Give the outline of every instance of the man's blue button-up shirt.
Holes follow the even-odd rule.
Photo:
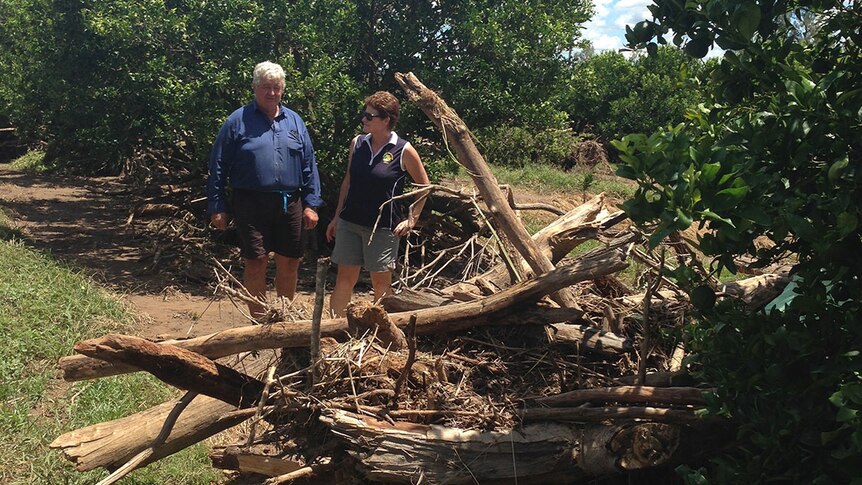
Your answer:
[[[295,193],[298,189],[304,206],[318,207],[324,204],[320,194],[320,180],[311,140],[304,122],[297,113],[283,106],[274,120],[270,121],[257,107],[257,103],[253,101],[231,113],[221,128],[213,147],[209,164],[208,195],[208,209],[211,214],[226,212],[225,188],[229,185],[235,189]]]

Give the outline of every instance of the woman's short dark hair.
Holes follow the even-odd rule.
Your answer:
[[[389,121],[388,126],[390,130],[394,129],[400,116],[400,104],[397,98],[389,92],[383,91],[379,91],[365,98],[364,102],[366,106],[369,106],[382,113],[388,115]]]

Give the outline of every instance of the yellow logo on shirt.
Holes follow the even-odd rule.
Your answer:
[[[393,155],[390,153],[388,152],[383,155],[382,162],[386,164],[390,163],[393,159]]]

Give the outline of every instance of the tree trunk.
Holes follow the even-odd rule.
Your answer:
[[[65,433],[54,440],[49,446],[56,449],[61,449],[66,459],[74,463],[79,471],[86,471],[101,467],[114,470],[151,445],[160,432],[163,424],[177,401],[170,401],[138,413],[111,421],[96,424]],[[235,406],[204,395],[198,395],[181,413],[166,441],[155,448],[155,453],[144,464],[156,461],[232,427],[254,415],[255,409],[236,410]],[[277,361],[274,351],[268,351],[244,366],[244,371],[257,376]]]
[[[554,269],[553,263],[540,250],[508,203],[496,179],[472,140],[469,130],[457,114],[435,93],[426,87],[411,73],[395,73],[396,79],[411,101],[415,103],[435,124],[443,132],[450,146],[454,148],[459,162],[467,168],[499,229],[503,231],[512,243],[536,274],[544,274]],[[578,308],[574,296],[568,291],[562,289],[555,291],[554,300],[564,307]]]
[[[548,274],[522,283],[497,294],[481,300],[388,315],[398,328],[406,328],[412,315],[417,315],[417,334],[425,334],[458,331],[482,325],[516,324],[522,321],[517,315],[508,319],[506,317],[534,303],[549,293],[582,281],[617,272],[627,267],[622,251],[609,249],[588,255],[565,267],[558,268]],[[194,352],[213,359],[246,351],[287,347],[308,347],[311,329],[311,321],[295,322],[233,328],[214,334],[182,341],[172,341],[155,345],[171,345]],[[59,360],[66,380],[78,380],[119,374],[138,370],[130,366],[113,366],[95,359],[78,356],[67,356]],[[321,336],[338,338],[344,335],[348,328],[344,318],[321,321]]]
[[[277,456],[282,450],[283,443],[258,443],[250,447],[233,445],[216,447],[209,453],[213,466],[220,469],[239,471],[243,473],[254,473],[272,477],[294,472],[302,468],[304,464]]]
[[[348,448],[348,452],[367,479],[389,483],[468,484],[479,483],[513,483],[526,484],[565,483],[661,465],[669,461],[679,446],[679,427],[665,424],[647,423],[608,426],[548,424],[529,425],[508,432],[484,432],[402,422],[390,423],[372,418],[335,410],[320,418]]]
[[[645,386],[619,386],[615,387],[582,389],[537,399],[537,403],[549,406],[572,406],[590,402],[658,403],[656,404],[675,405],[704,404],[704,390],[686,387],[666,387],[662,388]]]
[[[164,382],[184,390],[188,390],[216,398],[239,408],[252,406],[260,399],[264,386],[261,381],[223,365],[217,363],[197,353],[168,344],[158,344],[140,337],[124,335],[108,335],[100,338],[82,341],[75,345],[75,350],[87,356],[111,362],[120,362],[149,372]]]
[[[96,424],[66,433],[56,438],[48,447],[56,449],[61,449],[66,459],[74,463],[78,471],[86,471],[101,467],[114,470],[151,445],[160,432],[166,418],[175,405],[173,400],[141,412],[115,420]],[[182,413],[164,444],[156,447],[155,452],[144,464],[151,463],[181,450],[240,423],[253,415],[253,410],[236,411],[236,406],[199,394]]]

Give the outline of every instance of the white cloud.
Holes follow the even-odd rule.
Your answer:
[[[589,23],[585,23],[585,37],[592,42],[595,50],[617,50],[625,46],[625,26],[633,24],[652,17],[646,7],[650,4],[650,0],[594,0],[596,13]]]
[[[591,20],[584,25],[584,37],[591,41],[596,51],[618,50],[624,47],[626,43],[625,36],[625,28],[628,24],[632,26],[638,22],[651,19],[652,15],[646,7],[652,3],[652,0],[594,0],[595,14]],[[720,57],[725,52],[716,46],[708,52],[707,57]],[[673,31],[664,36],[670,42],[673,37]]]

